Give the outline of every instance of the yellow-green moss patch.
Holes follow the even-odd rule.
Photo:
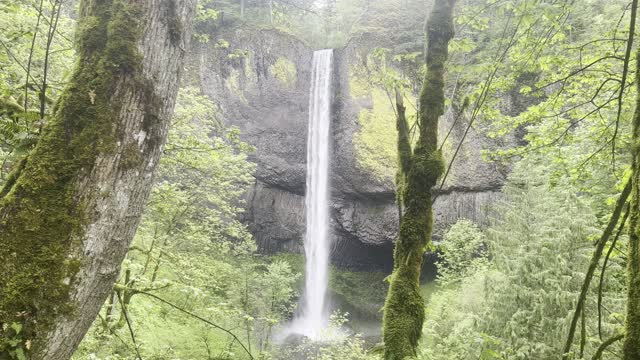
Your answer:
[[[282,85],[288,88],[293,88],[297,81],[297,70],[295,64],[286,58],[279,57],[276,62],[269,67],[269,71],[271,75],[275,77]]]

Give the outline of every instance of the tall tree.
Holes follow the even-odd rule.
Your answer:
[[[630,203],[630,233],[627,257],[628,289],[626,322],[625,323],[625,336],[623,348],[624,360],[635,360],[640,359],[640,91],[636,102],[636,107],[632,123],[632,175],[631,179],[632,185],[632,191]],[[640,89],[640,49],[637,54],[636,65],[636,86]],[[634,0],[632,4],[633,8],[631,21],[635,22],[638,1]],[[630,50],[632,44],[630,39],[628,46]]]
[[[432,202],[432,189],[443,172],[444,166],[441,152],[438,148],[438,120],[444,113],[445,104],[444,87],[445,63],[448,56],[448,45],[454,34],[452,14],[455,0],[436,0],[427,23],[427,50],[426,59],[427,69],[420,97],[420,106],[418,120],[419,137],[416,145],[412,149],[401,93],[397,97],[397,115],[399,167],[397,179],[398,198],[404,210],[400,222],[400,230],[394,253],[394,271],[391,277],[389,290],[384,308],[383,333],[386,360],[400,360],[416,355],[416,348],[421,334],[424,317],[424,302],[419,290],[419,279],[422,263],[422,257],[431,239],[433,221]]]
[[[142,208],[148,197],[154,171],[163,147],[178,88],[182,64],[196,4],[196,0],[83,0],[80,5],[80,16],[76,39],[79,57],[74,73],[47,121],[36,147],[11,176],[0,193],[0,342],[0,358],[10,357],[55,360],[69,358],[96,316],[115,282],[120,266],[138,224]]]

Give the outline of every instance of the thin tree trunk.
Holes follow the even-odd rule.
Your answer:
[[[618,223],[626,202],[631,192],[631,183],[628,182],[617,200],[614,210],[607,226],[596,244],[593,255],[585,276],[571,322],[563,351],[562,360],[568,360],[572,356],[571,351],[580,314],[582,313],[591,282],[603,253],[605,247],[615,228]]]
[[[49,59],[51,54],[50,50],[57,27],[62,7],[62,0],[53,2],[51,17],[49,21],[49,26],[45,51],[43,71],[43,77],[40,95],[40,120],[44,120],[46,109],[46,102],[47,98],[46,95],[48,84],[48,77]],[[27,110],[25,106],[25,113]]]
[[[631,180],[632,184],[632,191],[630,205],[630,232],[627,258],[628,290],[626,320],[625,325],[625,336],[623,348],[623,356],[624,360],[636,360],[640,359],[640,145],[640,102],[640,93],[636,101],[636,107],[633,119],[632,138],[632,176]],[[636,86],[640,89],[640,56],[640,49],[638,52],[636,71]],[[637,6],[637,1],[634,1],[633,5]],[[632,43],[627,46],[631,47]]]
[[[418,120],[419,136],[415,149],[411,149],[403,107],[397,96],[398,111],[397,124],[399,132],[398,145],[400,172],[397,186],[404,210],[400,225],[399,237],[395,245],[394,256],[394,268],[384,308],[383,335],[385,345],[384,358],[388,360],[401,360],[415,355],[424,319],[424,301],[419,291],[419,280],[423,254],[431,240],[433,217],[431,202],[431,191],[444,169],[441,153],[438,149],[437,131],[439,118],[444,112],[444,68],[448,55],[448,44],[454,34],[452,14],[455,0],[436,0],[429,18],[427,28],[427,70],[420,98],[420,108]]]
[[[34,50],[35,48],[35,43],[38,33],[39,29],[40,21],[42,17],[43,6],[44,0],[40,0],[37,19],[34,31],[32,38],[30,50],[28,60],[26,72],[26,76],[24,94],[24,112],[28,112],[28,97],[29,79]]]
[[[195,0],[84,0],[80,6],[80,17],[77,37],[79,61],[67,87],[54,108],[36,146],[18,177],[0,200],[0,324],[22,324],[22,343],[11,345],[12,330],[0,330],[0,359],[13,349],[23,349],[33,359],[57,360],[70,358],[110,293],[148,197],[153,176],[165,139],[179,84],[181,69],[195,7]]]

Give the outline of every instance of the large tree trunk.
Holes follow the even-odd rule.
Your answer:
[[[69,359],[95,318],[117,279],[119,269],[138,224],[143,207],[148,197],[154,172],[165,141],[178,87],[185,50],[187,46],[196,0],[84,0],[81,4],[77,38],[79,60],[69,85],[63,93],[45,127],[37,145],[20,170],[0,193],[0,324],[0,359],[12,351],[26,351],[32,359]],[[16,335],[18,327],[22,338],[17,345],[9,343]]]
[[[628,254],[627,253],[628,263],[628,293],[625,336],[623,351],[624,356],[624,360],[636,360],[640,359],[640,92],[639,92],[636,104],[635,114],[633,118],[632,149],[632,195],[630,203],[630,232]],[[638,52],[636,72],[636,85],[640,91],[640,50]]]
[[[436,184],[444,169],[441,153],[438,148],[437,130],[439,117],[444,114],[444,66],[448,56],[448,44],[454,34],[452,14],[455,0],[436,0],[427,23],[427,71],[420,97],[419,126],[419,140],[412,151],[401,96],[397,96],[398,118],[398,131],[399,173],[397,177],[397,189],[404,211],[401,218],[399,237],[395,245],[394,256],[394,268],[384,309],[383,332],[386,360],[401,360],[415,355],[424,319],[424,302],[419,290],[419,280],[423,254],[431,239],[433,218],[431,190]]]

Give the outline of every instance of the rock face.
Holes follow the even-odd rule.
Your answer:
[[[256,184],[247,196],[246,221],[255,237],[261,252],[268,253],[283,251],[301,252],[304,233],[304,202],[310,74],[313,51],[295,38],[273,30],[252,31],[237,30],[220,36],[231,45],[213,41],[200,47],[194,54],[201,89],[219,106],[219,111],[226,124],[239,127],[244,140],[257,147],[253,159],[257,163]],[[351,87],[352,69],[361,59],[360,55],[370,50],[364,43],[352,42],[346,48],[336,49],[334,59],[334,93],[332,128],[333,149],[331,168],[332,204],[331,221],[333,238],[332,261],[337,265],[354,269],[391,269],[393,242],[397,232],[398,218],[392,177],[379,176],[361,164],[354,139],[361,130],[360,113],[373,107],[371,97],[353,95]],[[481,150],[494,148],[498,145],[471,129],[446,182],[435,203],[436,239],[450,225],[462,217],[483,224],[487,223],[491,206],[500,198],[500,191],[507,170],[481,160]],[[457,121],[443,149],[446,158],[450,158],[466,129],[467,121]],[[440,134],[446,134],[454,122],[454,116],[449,111],[441,122]],[[395,121],[392,116],[388,120],[391,131],[383,135],[395,138]]]

